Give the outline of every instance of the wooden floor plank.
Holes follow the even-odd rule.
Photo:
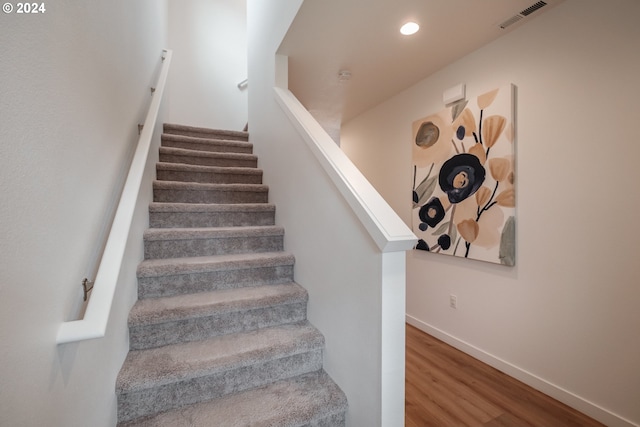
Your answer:
[[[407,324],[406,347],[406,382],[405,427],[438,427],[461,426],[496,427],[536,427],[543,426],[566,427],[604,427],[600,423],[548,396],[454,348],[412,326]]]
[[[419,372],[431,381],[426,382],[415,386],[426,385],[426,390],[429,396],[433,397],[431,400],[441,401],[440,407],[447,410],[451,417],[455,419],[457,423],[463,424],[479,420],[485,422],[494,418],[502,413],[499,407],[495,406],[485,399],[480,399],[475,391],[462,382],[451,381],[451,377],[449,373],[444,370],[440,369],[438,365],[431,363],[429,359],[424,359],[421,355],[411,352],[407,352],[407,358],[409,365],[415,365],[419,364],[426,368]],[[417,375],[414,377],[408,368],[408,382],[421,377]]]

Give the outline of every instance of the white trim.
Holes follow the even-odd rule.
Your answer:
[[[639,425],[575,394],[540,377],[508,362],[449,334],[435,327],[407,314],[406,319],[407,323],[439,339],[473,357],[493,367],[543,393],[601,422],[610,427],[640,427]]]
[[[417,241],[417,237],[400,218],[320,125],[289,90],[278,87],[274,87],[276,99],[283,110],[309,147],[321,165],[364,226],[382,252],[406,251],[412,248]]]
[[[172,50],[165,50],[163,56],[164,60],[157,83],[124,187],[122,193],[95,280],[91,296],[83,319],[79,320],[64,322],[59,327],[56,340],[57,344],[61,344],[103,337],[105,335],[118,278],[136,205],[141,184],[166,82],[172,55]]]
[[[381,334],[381,426],[389,427],[405,425],[405,337],[404,330],[406,299],[406,252],[382,253],[382,272],[381,301],[382,305]]]

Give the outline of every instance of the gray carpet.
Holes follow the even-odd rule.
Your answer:
[[[224,131],[165,124],[154,190],[154,201],[149,208],[150,228],[144,234],[145,259],[138,267],[138,299],[129,316],[130,350],[117,379],[118,413],[119,426],[239,426],[344,426],[348,406],[345,395],[322,368],[324,336],[306,320],[307,293],[293,278],[294,256],[283,250],[284,229],[275,225],[275,207],[268,203],[268,193],[246,132]]]

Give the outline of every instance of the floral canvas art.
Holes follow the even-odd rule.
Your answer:
[[[481,95],[474,99],[457,101],[440,112],[416,121],[412,124],[413,196],[413,229],[419,240],[415,249],[490,262],[511,266],[515,265],[515,158],[514,85],[507,85]]]

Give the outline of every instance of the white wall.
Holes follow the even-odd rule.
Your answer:
[[[640,425],[640,295],[639,280],[640,228],[637,221],[640,199],[637,161],[640,157],[638,130],[640,87],[640,26],[640,3],[636,0],[568,0],[493,43],[465,57],[343,126],[342,147],[406,222],[411,224],[411,122],[443,108],[442,91],[463,81],[469,98],[508,82],[517,85],[517,260],[514,268],[417,251],[408,256],[407,318],[410,322],[611,425]],[[449,309],[449,294],[457,294],[458,310]]]
[[[137,138],[137,124],[143,122],[150,100],[150,90],[159,70],[161,50],[166,47],[166,2],[157,0],[129,1],[98,0],[89,2],[66,1],[46,2],[46,13],[38,15],[1,14],[0,19],[3,59],[0,71],[0,182],[2,198],[0,211],[0,426],[115,426],[115,379],[128,349],[126,319],[135,295],[135,269],[142,245],[140,240],[130,242],[106,338],[61,346],[54,344],[60,322],[79,318],[81,309],[81,279],[93,277]],[[140,215],[133,230],[140,231]]]
[[[346,393],[349,403],[347,422],[350,426],[383,426],[383,411],[382,369],[384,362],[390,364],[396,359],[393,354],[385,353],[389,360],[382,361],[382,339],[383,327],[382,306],[382,275],[393,276],[399,273],[383,263],[383,255],[356,216],[276,102],[273,88],[276,83],[275,53],[301,2],[288,0],[272,1],[248,0],[249,51],[249,76],[251,87],[249,94],[250,139],[259,158],[259,166],[264,169],[264,182],[270,186],[269,200],[276,204],[276,222],[285,227],[285,249],[296,256],[295,280],[309,291],[308,318],[325,336],[324,368]],[[400,360],[395,366],[403,376],[404,345],[394,349]],[[403,424],[403,407],[389,417],[399,422],[384,424],[392,427]],[[404,282],[397,291],[402,302],[404,295]],[[400,320],[400,333],[393,337],[403,341],[402,330],[403,324]],[[384,372],[390,376],[398,372]],[[405,395],[400,391],[400,400]]]
[[[236,85],[247,77],[247,43],[246,0],[169,0],[169,46],[173,51],[172,70],[169,76],[168,91],[168,122],[196,126],[236,130],[242,130],[247,122],[247,88],[240,90]]]

